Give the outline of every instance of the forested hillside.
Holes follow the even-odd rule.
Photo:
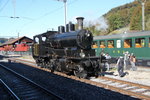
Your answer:
[[[128,4],[115,8],[111,10],[105,15],[103,16],[106,18],[107,18],[109,26],[109,32],[113,31],[114,30],[128,26],[130,27],[130,30],[142,30],[142,12],[141,8],[142,10],[141,6],[142,7],[140,3],[136,1],[135,2]],[[145,26],[146,30],[150,30],[150,0],[147,0],[146,4],[145,2]]]
[[[117,31],[122,32],[118,30],[125,29],[127,31],[137,31],[142,30],[142,8],[141,3],[137,2],[139,1],[134,1],[134,2],[120,6],[112,9],[107,13],[104,15],[103,16],[107,21],[108,26],[107,30],[103,31],[104,30],[98,30],[94,27],[96,27],[96,24],[88,28],[89,29],[95,34],[93,35],[100,35],[112,33],[112,32],[117,33]],[[150,30],[150,0],[147,0],[145,4],[145,30]]]

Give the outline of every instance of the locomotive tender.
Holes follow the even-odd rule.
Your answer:
[[[45,33],[37,35],[33,37],[34,42],[33,45],[33,57],[38,65],[42,67],[47,68],[51,70],[51,72],[56,71],[65,72],[63,73],[69,74],[73,74],[78,77],[81,78],[85,78],[91,76],[98,76],[100,71],[100,57],[96,57],[95,54],[95,50],[91,48],[93,40],[93,38],[92,34],[89,30],[83,29],[83,17],[78,17],[77,20],[78,25],[78,29],[76,31],[75,29],[75,25],[70,22],[70,23],[66,25],[66,33],[64,26],[59,26],[58,28],[58,32],[56,31],[49,31]]]

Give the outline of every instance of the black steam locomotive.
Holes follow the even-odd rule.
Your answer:
[[[87,30],[83,29],[83,17],[78,17],[77,20],[78,26],[78,30],[75,30],[75,25],[70,22],[70,23],[66,25],[66,33],[64,26],[59,26],[58,28],[58,32],[56,31],[49,31],[45,33],[34,36],[33,53],[33,57],[38,65],[42,67],[50,69],[53,73],[53,71],[58,71],[63,72],[67,74],[71,74],[71,73],[78,77],[83,78],[85,78],[91,76],[98,76],[98,75],[100,71],[100,57],[96,57],[95,54],[95,50],[90,48],[92,47],[91,46],[93,41],[93,37],[91,32]]]

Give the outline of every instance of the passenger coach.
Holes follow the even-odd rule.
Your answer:
[[[142,32],[138,32],[126,33],[114,35],[100,36],[98,36],[94,37],[93,48],[94,49],[95,49],[97,57],[98,56],[99,56],[101,52],[109,53],[113,58],[117,58],[122,55],[123,55],[124,52],[128,51],[130,53],[134,53],[134,55],[135,55],[137,59],[137,63],[135,64],[145,66],[150,66],[150,31],[144,31]]]

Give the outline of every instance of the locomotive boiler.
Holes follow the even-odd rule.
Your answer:
[[[95,56],[95,50],[90,48],[92,47],[93,38],[92,34],[89,30],[83,29],[83,17],[78,17],[77,20],[78,28],[79,29],[75,30],[75,25],[70,22],[66,26],[66,32],[64,26],[60,26],[58,27],[58,31],[48,31],[45,33],[37,35],[33,37],[34,42],[33,45],[33,57],[38,65],[42,67],[47,68],[51,70],[51,72],[56,71],[65,72],[63,73],[69,74],[73,74],[78,77],[83,78],[85,78],[91,76],[98,76],[98,75],[100,72],[100,58]]]

